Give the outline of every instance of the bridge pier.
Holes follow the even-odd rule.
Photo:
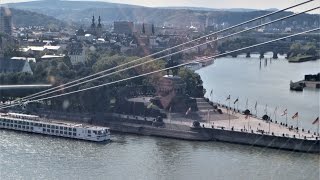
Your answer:
[[[278,59],[278,52],[274,51],[273,54],[273,59]]]
[[[260,59],[264,58],[264,52],[260,52]]]

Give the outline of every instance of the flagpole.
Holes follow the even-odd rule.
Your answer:
[[[229,100],[229,105],[228,110],[229,114],[228,112],[229,125],[229,130],[230,128],[230,110],[229,112],[230,104],[230,98]]]
[[[258,106],[257,102],[257,100],[255,106],[256,113],[256,117],[258,117],[257,110],[257,104]]]
[[[268,114],[268,107],[266,103],[266,109],[265,112],[267,116]]]
[[[270,133],[270,117],[269,119],[269,135]]]
[[[317,136],[320,137],[320,133],[319,135],[320,132],[319,131],[320,123],[318,119],[318,123],[317,121],[318,124],[317,129]],[[319,118],[319,117],[318,116],[318,118]]]
[[[237,111],[239,111],[238,102],[237,103]]]
[[[213,124],[211,122],[210,110],[208,113],[209,119],[209,124]]]
[[[318,119],[318,136],[320,136],[319,131],[319,129],[320,123]],[[319,117],[318,116],[318,118],[319,118]]]
[[[234,115],[236,110],[235,109],[235,104],[234,102],[234,107],[233,109]]]
[[[248,109],[248,99],[247,97],[246,104],[246,109]]]
[[[248,117],[248,132],[250,129],[250,114]]]
[[[298,129],[299,121],[299,116],[297,116],[297,132],[299,132],[299,127]]]
[[[274,112],[275,120],[276,122],[277,119],[277,115],[276,117],[277,113],[277,107],[276,107]]]
[[[286,123],[288,127],[287,118],[287,112],[286,114]]]

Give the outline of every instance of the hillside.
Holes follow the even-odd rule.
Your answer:
[[[65,27],[67,24],[64,22],[53,17],[48,16],[41,14],[29,11],[17,9],[10,9],[12,14],[12,20],[15,27],[34,26],[38,26],[53,27],[51,28],[58,27]]]
[[[9,7],[20,9],[28,10],[54,17],[67,22],[79,22],[82,24],[88,24],[93,14],[101,16],[104,23],[111,23],[117,20],[128,20],[138,22],[148,22],[160,25],[167,23],[183,26],[192,24],[191,22],[203,24],[207,21],[210,23],[222,24],[223,23],[234,24],[268,13],[270,10],[262,11],[258,11],[251,9],[233,9],[221,10],[206,8],[179,7],[173,8],[151,8],[124,4],[110,3],[105,2],[79,1],[46,0],[38,1],[19,3],[8,4]],[[306,14],[301,16],[287,20],[287,24],[292,24],[295,20],[297,25],[302,24],[306,22],[313,25],[315,21],[319,23],[320,15],[314,15]],[[275,19],[287,15],[291,14],[291,12],[285,12],[272,17],[269,20]]]

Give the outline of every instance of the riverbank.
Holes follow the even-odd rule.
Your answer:
[[[120,114],[104,114],[103,118],[97,120],[94,116],[88,117],[87,115],[79,116],[79,119],[73,119],[73,121],[90,124],[109,127],[111,131],[116,132],[135,134],[149,136],[153,136],[185,140],[194,141],[218,141],[239,144],[286,150],[313,153],[320,153],[320,146],[318,136],[300,129],[297,131],[290,127],[285,126],[276,122],[269,123],[260,119],[253,117],[247,118],[243,115],[235,112],[231,114],[226,108],[220,107],[223,113],[222,115],[212,108],[209,112],[210,118],[206,118],[206,112],[201,111],[197,112],[199,116],[200,126],[198,127],[194,127],[194,119],[177,114],[174,114],[175,118],[169,119],[164,119],[162,126],[154,126],[155,118]],[[51,116],[50,119],[65,121],[71,120],[67,114],[59,115],[59,113],[51,113],[60,119]]]
[[[186,140],[197,141],[218,141],[255,146],[279,149],[312,153],[320,153],[320,146],[318,138],[309,132],[296,131],[276,123],[268,123],[253,117],[246,121],[244,115],[237,113],[233,115],[233,120],[220,120],[214,119],[211,121],[207,121],[201,122],[201,127],[196,128],[192,126],[193,122],[188,119],[179,120],[169,119],[164,120],[164,125],[160,127],[152,126],[153,118],[149,118],[145,119],[144,117],[126,115],[114,114],[105,121],[100,121],[94,122],[100,125],[108,126],[112,130],[116,132],[129,133],[142,135],[163,137]],[[230,126],[228,125],[230,121]]]

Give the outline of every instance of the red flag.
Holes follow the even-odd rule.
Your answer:
[[[294,119],[298,117],[298,112],[296,112],[292,117],[292,119]]]
[[[314,120],[316,121],[313,121],[312,125],[313,123],[313,125],[317,123],[319,123],[319,117],[318,117]]]

